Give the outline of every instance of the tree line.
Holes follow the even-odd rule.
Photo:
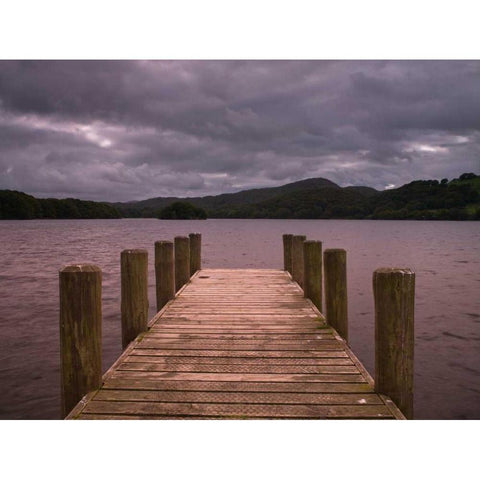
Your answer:
[[[113,206],[105,202],[85,201],[71,198],[63,199],[39,199],[21,192],[8,190],[0,190],[0,219],[40,219],[44,218],[53,219],[96,219],[121,218],[120,212]]]

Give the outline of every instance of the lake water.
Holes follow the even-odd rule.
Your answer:
[[[415,368],[415,419],[479,419],[480,412],[480,222],[358,221],[328,220],[247,220],[163,221],[152,219],[124,219],[119,220],[49,220],[0,222],[0,419],[58,419],[60,415],[60,389],[58,303],[58,271],[64,264],[85,262],[98,264],[103,269],[103,365],[105,371],[121,353],[120,318],[120,251],[127,248],[145,248],[149,251],[150,312],[153,317],[155,301],[153,257],[153,246],[155,241],[195,232],[202,233],[203,267],[256,268],[283,268],[282,233],[305,234],[310,239],[323,241],[323,248],[347,248],[350,346],[373,376],[374,372],[374,324],[372,274],[376,268],[384,266],[412,267],[416,273]]]

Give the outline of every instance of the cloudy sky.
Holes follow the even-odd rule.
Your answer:
[[[41,197],[73,197],[85,199],[115,201],[137,200],[157,196],[202,196],[262,186],[274,186],[310,177],[325,177],[341,185],[366,185],[381,189],[397,186],[420,178],[454,178],[465,172],[480,173],[480,61],[150,61],[0,61],[0,189],[15,189]]]

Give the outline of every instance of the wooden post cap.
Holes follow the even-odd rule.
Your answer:
[[[92,273],[97,272],[101,274],[102,271],[101,268],[94,264],[69,264],[71,265],[66,265],[59,270],[60,275],[61,274],[76,273]]]
[[[122,251],[121,254],[128,255],[148,255],[148,251],[145,249],[126,249]]]
[[[384,268],[379,268],[374,271],[374,276],[376,277],[382,275],[404,276],[415,276],[415,272],[411,269],[410,268],[392,267],[382,267]],[[334,250],[336,249],[331,249]]]

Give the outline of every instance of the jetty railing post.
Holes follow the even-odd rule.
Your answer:
[[[408,419],[413,418],[413,383],[414,361],[414,312],[415,274],[411,269],[391,268],[382,268],[375,270],[373,276],[373,284],[375,308],[375,390],[390,397]]]
[[[148,254],[147,250],[139,249],[128,249],[121,252],[121,314],[122,336],[122,348],[125,349],[131,341],[135,339],[138,335],[148,329],[148,310],[149,306],[148,297]]]
[[[325,294],[325,310],[327,322],[338,332],[341,337],[348,341],[348,307],[347,284],[346,259],[346,251],[343,249],[326,249],[324,252],[324,272]]]
[[[288,273],[292,274],[292,243],[293,235],[291,234],[284,234],[283,237],[283,242],[284,264],[284,270],[290,272]]]
[[[157,241],[155,244],[155,265],[156,287],[156,293],[157,311],[159,311],[165,306],[167,302],[175,297],[175,275],[174,252],[174,244],[170,241]]]
[[[322,311],[322,242],[312,240],[303,242],[304,255],[304,297],[310,299],[320,312]]]
[[[60,340],[61,362],[61,403],[62,417],[65,418],[86,393],[100,388],[102,380],[102,315],[101,294],[102,272],[98,266],[86,264],[64,266],[59,273],[60,307]]]
[[[177,292],[189,281],[190,277],[190,242],[189,237],[179,236],[174,238],[175,254],[175,291]]]
[[[304,281],[304,274],[303,243],[306,239],[306,235],[294,235],[292,239],[292,276],[293,280],[299,284],[302,289],[303,287]]]
[[[201,269],[201,233],[189,233],[190,245],[190,277],[197,271]]]

